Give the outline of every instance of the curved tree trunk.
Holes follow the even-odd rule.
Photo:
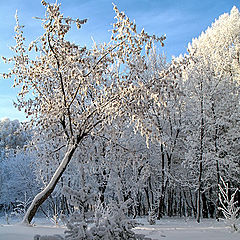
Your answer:
[[[22,223],[27,225],[30,224],[38,209],[47,198],[48,198],[55,188],[56,185],[64,172],[70,161],[74,153],[77,148],[77,144],[73,144],[75,145],[69,145],[69,146],[61,163],[55,172],[53,176],[48,184],[41,192],[36,195],[28,209],[23,219]]]

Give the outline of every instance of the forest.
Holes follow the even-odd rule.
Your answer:
[[[41,1],[46,10],[45,16],[39,20],[45,32],[38,39],[31,42],[28,47],[24,35],[24,29],[16,16],[16,45],[12,47],[13,57],[2,59],[12,66],[10,72],[3,74],[3,78],[14,78],[14,87],[19,87],[18,100],[15,104],[18,109],[25,112],[28,121],[22,122],[6,118],[0,121],[0,216],[20,216],[23,224],[30,224],[35,216],[43,216],[56,224],[63,222],[67,225],[66,239],[140,239],[130,229],[134,227],[134,218],[147,217],[150,225],[165,217],[194,218],[199,223],[206,218],[218,219],[223,218],[229,219],[231,227],[239,231],[240,199],[240,14],[237,8],[233,7],[230,13],[223,14],[205,31],[188,45],[188,53],[174,58],[169,62],[163,52],[165,36],[150,35],[144,30],[139,32],[134,21],[132,21],[114,5],[115,17],[110,42],[101,44],[94,43],[92,47],[81,46],[69,41],[66,37],[71,28],[87,26],[87,19],[73,19],[60,13],[60,4],[51,4]],[[103,238],[104,233],[108,238]]]

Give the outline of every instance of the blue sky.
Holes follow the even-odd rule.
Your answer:
[[[112,9],[112,1],[116,4],[120,10],[125,12],[130,18],[135,20],[139,30],[143,27],[149,33],[159,35],[166,34],[167,38],[165,46],[163,50],[170,60],[172,55],[177,56],[182,53],[186,53],[186,48],[188,44],[194,37],[198,37],[212,22],[222,14],[230,11],[234,5],[240,7],[240,0],[135,0],[61,0],[62,8],[62,12],[67,16],[83,18],[88,18],[88,23],[79,30],[73,30],[69,37],[73,41],[81,45],[89,45],[92,43],[91,36],[97,42],[108,41],[110,33],[108,31],[114,21],[114,13]],[[33,40],[41,34],[41,29],[40,22],[32,18],[36,16],[41,17],[44,13],[44,9],[41,4],[41,0],[0,0],[0,56],[11,56],[10,46],[14,44],[14,31],[15,21],[14,16],[17,8],[21,24],[25,25],[25,33],[26,37],[29,42]],[[24,120],[24,114],[16,110],[13,106],[13,101],[16,100],[17,89],[11,88],[12,80],[4,80],[0,79],[0,119],[6,117],[10,118],[11,120],[15,119]],[[1,61],[0,64],[0,72],[6,72],[9,67]],[[56,2],[50,0],[48,2]]]

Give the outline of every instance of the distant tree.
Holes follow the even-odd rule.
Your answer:
[[[27,199],[32,199],[38,190],[40,186],[36,182],[34,170],[33,165],[32,167],[34,157],[28,152],[23,149],[19,149],[16,154],[13,150],[8,152],[7,156],[5,158],[0,164],[2,182],[1,183],[1,189],[0,202],[10,206],[12,204],[13,209],[17,201],[23,201]]]
[[[22,124],[17,120],[12,121],[7,118],[0,120],[0,203],[8,204],[16,199],[20,199],[22,197],[20,196],[27,188],[27,183],[33,182],[33,178],[27,180],[28,176],[25,171],[22,167],[29,169],[28,163],[30,162],[30,158],[27,153],[25,155],[22,148],[27,144],[31,137],[29,131],[24,131]],[[21,182],[23,184],[18,184]],[[25,185],[25,188],[22,186]],[[10,194],[11,189],[12,193]],[[15,180],[18,179],[18,181]]]
[[[24,146],[30,138],[30,134],[26,131],[22,131],[22,127],[20,122],[17,120],[15,120],[11,121],[11,120],[7,118],[0,120],[0,147],[1,151],[3,151],[9,149],[15,149],[19,147],[21,147],[20,148]]]
[[[42,3],[46,9],[45,17],[41,19],[45,32],[41,37],[31,43],[28,49],[25,45],[25,39],[23,35],[23,26],[19,25],[18,17],[16,15],[16,46],[12,48],[14,56],[6,61],[15,65],[10,72],[3,77],[14,77],[14,87],[20,85],[22,90],[18,94],[17,108],[25,110],[26,117],[30,117],[32,126],[40,126],[40,129],[53,128],[52,136],[59,136],[65,139],[66,146],[65,154],[51,179],[43,191],[36,195],[23,220],[26,224],[30,223],[38,208],[48,197],[52,192],[84,138],[94,133],[97,134],[106,124],[110,124],[115,118],[131,113],[131,102],[137,101],[144,84],[141,84],[141,74],[146,69],[144,47],[148,53],[154,41],[158,41],[162,44],[165,37],[150,36],[143,30],[137,34],[135,23],[131,22],[128,17],[115,6],[116,22],[113,26],[111,41],[107,44],[94,45],[92,49],[78,46],[66,40],[66,35],[74,22],[79,28],[88,21],[63,17],[59,10],[59,4],[48,4],[43,0]],[[35,50],[36,59],[31,59],[30,50]]]

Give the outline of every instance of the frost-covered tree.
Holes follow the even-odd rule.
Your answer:
[[[206,191],[208,189],[210,194],[213,186],[217,192],[217,188],[221,175],[230,174],[232,179],[236,178],[238,174],[234,169],[239,169],[239,151],[238,146],[240,129],[239,120],[239,61],[238,57],[239,52],[240,16],[238,9],[234,7],[229,14],[224,14],[217,19],[212,25],[189,45],[188,49],[187,64],[183,76],[185,80],[185,102],[184,122],[186,137],[185,143],[187,147],[185,167],[188,169],[198,193],[197,202],[197,220],[200,221],[201,211],[203,211],[203,215],[207,218]]]
[[[150,195],[155,195],[152,201],[155,206],[151,206],[151,208],[158,209],[158,219],[163,215],[163,210],[165,207],[165,200],[167,195],[169,194],[169,200],[172,191],[168,185],[170,184],[170,180],[169,176],[171,173],[174,162],[176,162],[181,152],[177,146],[180,145],[179,139],[181,130],[181,114],[183,106],[183,99],[181,91],[180,92],[182,78],[181,77],[181,72],[182,62],[174,59],[170,64],[167,64],[164,55],[158,53],[153,49],[149,57],[147,65],[147,70],[144,76],[146,84],[151,84],[151,92],[152,98],[148,100],[148,113],[142,112],[145,116],[145,122],[139,126],[144,127],[145,131],[149,131],[150,135],[152,156],[154,156],[150,164],[152,169],[152,173],[148,180],[149,183],[147,188]],[[161,187],[157,187],[160,183]],[[137,112],[137,107],[135,111]]]
[[[219,196],[220,206],[219,208],[221,212],[222,212],[225,219],[224,219],[227,225],[231,225],[230,226],[233,231],[238,231],[239,227],[238,225],[238,221],[240,209],[240,207],[238,207],[238,201],[235,199],[236,195],[236,194],[239,190],[240,189],[236,189],[232,194],[229,188],[229,184],[224,181],[222,177],[221,179],[221,184],[219,184]]]
[[[29,165],[31,161],[31,159],[28,153],[24,153],[23,147],[30,140],[30,135],[28,131],[25,131],[21,124],[18,120],[11,121],[10,119],[6,118],[0,121],[0,202],[3,204],[9,205],[17,200],[23,200],[24,193],[26,190],[29,197],[30,193],[27,189],[32,190],[33,177],[31,173]]]
[[[1,162],[0,166],[2,171],[2,181],[1,188],[2,190],[0,198],[0,202],[9,205],[12,203],[13,205],[15,201],[24,201],[25,198],[32,198],[36,193],[38,189],[36,182],[32,164],[33,160],[32,156],[27,152],[22,149],[15,153],[14,151],[10,151],[5,159]]]
[[[23,223],[30,223],[38,208],[48,197],[52,192],[84,138],[92,133],[96,134],[107,124],[111,123],[115,118],[131,112],[132,107],[130,103],[138,101],[143,85],[141,79],[141,74],[146,68],[143,51],[145,47],[147,54],[155,40],[162,43],[165,37],[150,36],[143,30],[138,33],[134,22],[130,21],[128,17],[114,6],[117,21],[113,25],[111,40],[108,44],[95,45],[90,49],[72,43],[65,38],[74,23],[80,28],[87,20],[72,19],[61,14],[59,4],[48,4],[43,0],[42,3],[46,9],[45,17],[39,19],[45,31],[43,35],[26,47],[23,32],[23,27],[19,23],[17,15],[16,37],[16,46],[12,48],[14,56],[6,61],[15,65],[10,72],[3,77],[14,77],[14,86],[21,86],[16,105],[20,110],[24,110],[27,117],[31,118],[32,126],[40,126],[40,130],[55,126],[53,136],[60,136],[66,140],[65,152],[60,164],[46,187],[35,197],[24,218]],[[36,58],[31,58],[30,51],[35,51]]]
[[[106,204],[113,199],[118,202],[130,199],[134,202],[128,211],[135,216],[140,215],[142,202],[138,200],[141,195],[145,196],[145,192],[144,188],[148,187],[147,181],[150,173],[153,174],[155,168],[152,164],[153,157],[149,158],[151,152],[146,146],[145,139],[139,134],[135,134],[132,127],[128,127],[128,123],[122,124],[115,121],[107,130],[100,134],[86,137],[82,142],[81,146],[76,152],[73,159],[62,176],[52,196],[58,203],[60,200],[60,205],[65,213],[68,211],[62,203],[62,190],[64,186],[69,186],[74,189],[78,190],[83,188],[90,184],[92,189],[96,192],[97,198],[102,204]],[[64,143],[58,139],[47,138],[48,135],[42,131],[41,134],[37,131],[32,143],[36,157],[35,164],[35,173],[39,182],[45,186],[59,164],[61,157],[64,153]],[[146,194],[147,202],[153,202],[149,198],[151,194]],[[57,153],[54,149],[58,149]]]
[[[22,147],[26,144],[29,139],[29,132],[25,131],[23,131],[21,124],[18,120],[12,120],[14,121],[9,120],[11,119],[5,118],[0,121],[0,148],[3,153],[4,150],[20,148]]]

